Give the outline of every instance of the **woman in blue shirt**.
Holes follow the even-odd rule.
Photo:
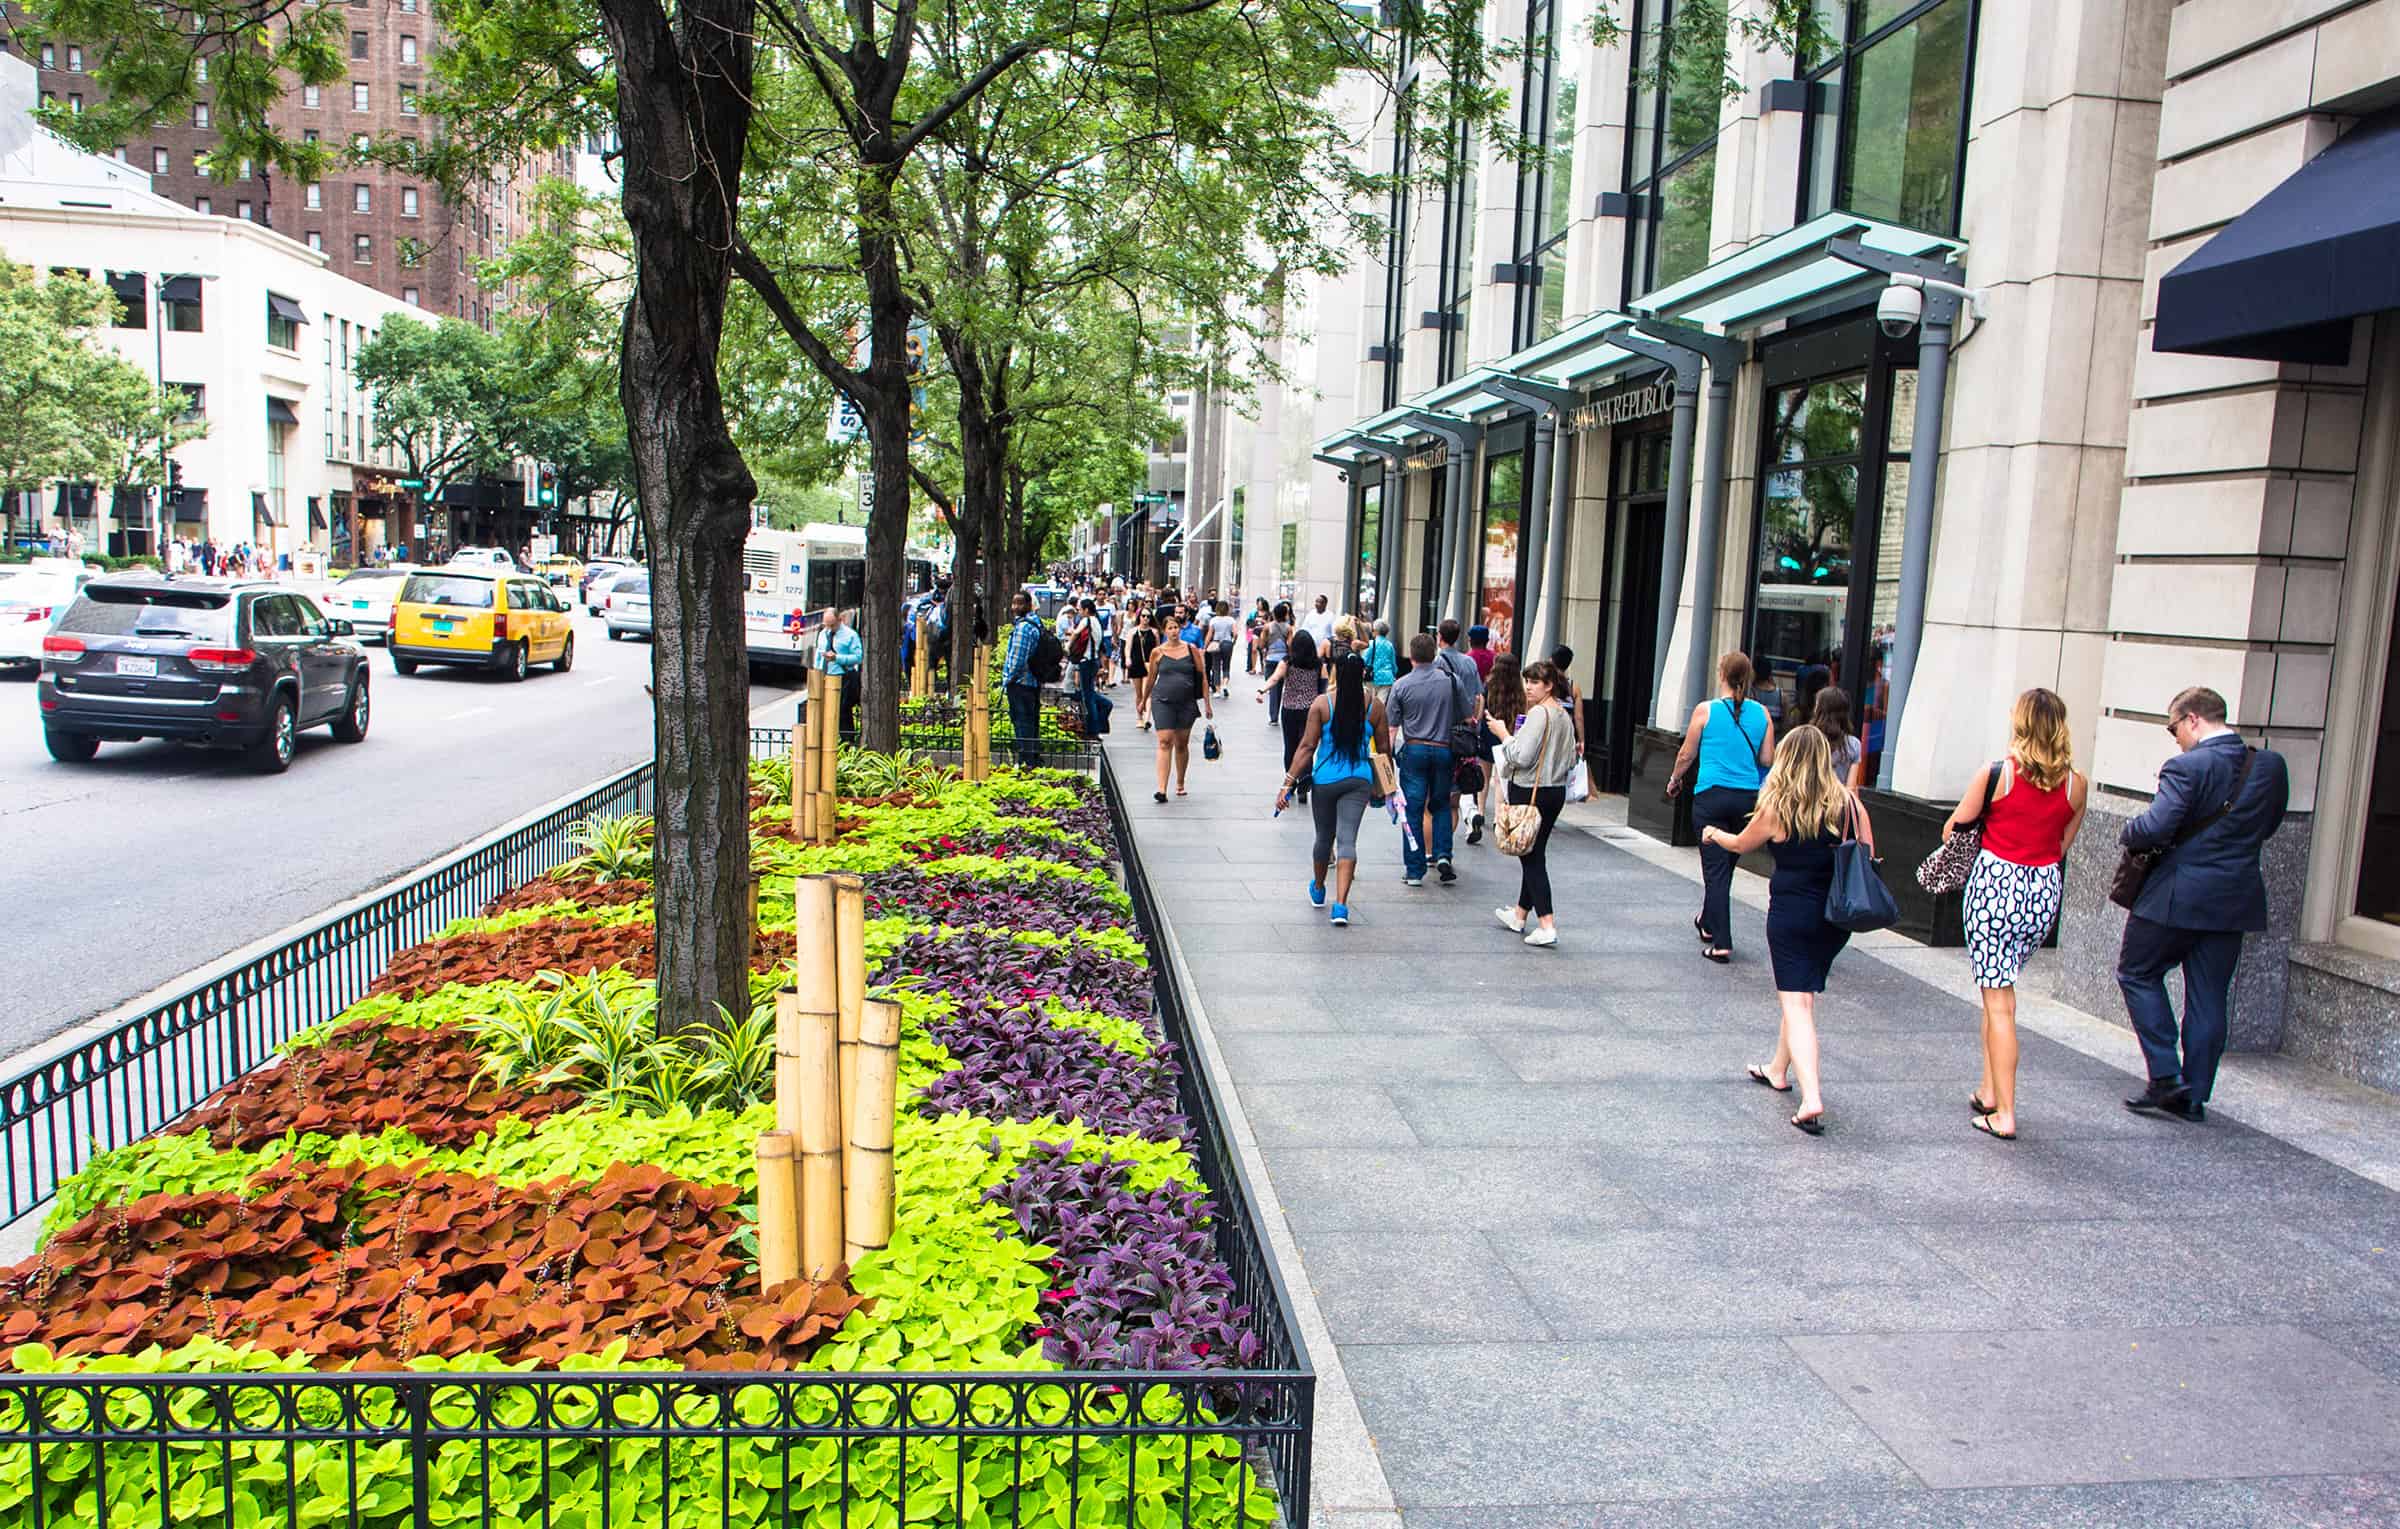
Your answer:
[[[1755,808],[1758,789],[1775,748],[1773,723],[1764,706],[1749,697],[1754,671],[1746,655],[1736,650],[1723,656],[1719,662],[1720,697],[1694,707],[1666,789],[1672,798],[1697,766],[1692,809],[1695,831],[1703,831],[1704,897],[1701,911],[1694,920],[1705,958],[1723,964],[1731,961],[1730,880],[1739,856],[1710,842],[1704,831],[1712,826],[1731,836],[1740,832]]]
[[[1368,668],[1367,681],[1371,698],[1379,702],[1397,678],[1397,653],[1391,638],[1388,620],[1378,619],[1373,626],[1373,639],[1367,646],[1365,657]]]
[[[1325,907],[1328,901],[1328,869],[1332,869],[1329,920],[1336,927],[1349,924],[1348,900],[1355,878],[1357,828],[1374,789],[1370,750],[1388,754],[1390,742],[1383,703],[1367,698],[1364,662],[1357,654],[1346,654],[1334,663],[1332,689],[1317,696],[1307,709],[1305,722],[1275,801],[1277,813],[1289,805],[1302,769],[1313,778],[1312,807],[1315,829],[1308,897],[1314,906]]]

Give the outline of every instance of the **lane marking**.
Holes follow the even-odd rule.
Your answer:
[[[603,676],[586,681],[584,688],[593,688],[613,682],[614,676]]]
[[[473,707],[452,713],[442,719],[446,721],[453,721],[491,712],[493,707],[486,705]]]

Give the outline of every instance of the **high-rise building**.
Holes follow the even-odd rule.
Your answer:
[[[322,252],[343,274],[418,308],[488,326],[507,307],[507,294],[479,281],[479,267],[532,225],[535,186],[544,176],[574,176],[574,156],[568,150],[542,156],[453,203],[430,184],[375,164],[340,164],[311,186],[248,161],[203,168],[221,141],[204,56],[199,97],[186,120],[164,123],[118,150],[118,158],[150,174],[153,192],[204,213],[261,223]],[[421,138],[438,130],[421,108],[440,34],[431,0],[349,0],[348,79],[321,87],[297,87],[273,114],[278,128],[336,150],[384,137]],[[21,34],[22,12],[14,5],[0,7],[0,45],[36,66],[41,100],[79,111],[103,98],[89,70],[97,66],[100,40],[31,42]]]

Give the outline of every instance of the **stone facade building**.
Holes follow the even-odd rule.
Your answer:
[[[1400,631],[1455,614],[1522,651],[1571,646],[1598,783],[1627,793],[1635,825],[1678,833],[1658,802],[1664,743],[1729,647],[1752,653],[1769,709],[1795,720],[1827,681],[1848,688],[1866,716],[1898,883],[1969,776],[2003,747],[2010,699],[2035,684],[2063,694],[2096,792],[2062,927],[2064,996],[2121,1018],[2110,968],[2121,918],[2102,895],[2118,820],[2139,809],[2171,744],[2158,723],[2177,688],[2207,683],[2227,695],[2237,726],[2290,760],[2294,809],[2269,858],[2278,929],[2244,960],[2237,1037],[2400,1088],[2400,622],[2400,236],[2400,0],[1824,0],[1830,43],[1804,60],[1674,26],[1674,0],[1616,0],[1623,36],[1604,45],[1555,0],[1494,0],[1485,32],[1510,72],[1523,159],[1470,140],[1449,177],[1415,175],[1341,276],[1288,289],[1284,380],[1228,428],[1222,449],[1255,506],[1239,586],[1262,591],[1286,574],[1267,550],[1298,536],[1296,582],[1389,616]],[[1424,147],[1393,127],[1444,84],[1407,59],[1392,80],[1353,85],[1373,168],[1412,175]],[[1943,909],[1912,909],[1917,933],[1945,938]]]

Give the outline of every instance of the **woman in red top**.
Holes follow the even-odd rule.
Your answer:
[[[1982,847],[1964,892],[1963,922],[1982,1005],[1983,1076],[1970,1101],[1973,1127],[1999,1140],[2016,1139],[2015,1088],[2018,1059],[2015,982],[2026,961],[2057,923],[2063,893],[2063,860],[2084,819],[2088,781],[2071,767],[2072,745],[2065,704],[2057,694],[2039,687],[2023,692],[2012,709],[2010,755],[1998,765],[1996,785],[1991,769],[1979,770],[1943,828],[1945,836],[1962,824],[1983,823]]]

